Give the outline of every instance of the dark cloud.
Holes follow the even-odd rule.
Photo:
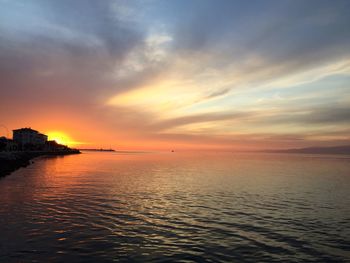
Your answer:
[[[174,49],[178,52],[183,53],[188,57],[198,53],[210,55],[215,58],[206,64],[201,64],[200,71],[207,67],[222,70],[233,64],[245,72],[257,75],[258,71],[266,71],[270,73],[261,77],[258,81],[262,78],[269,79],[302,71],[345,57],[349,57],[348,52],[350,48],[350,31],[346,29],[350,23],[350,17],[347,12],[350,8],[350,2],[345,0],[333,1],[324,0],[298,1],[222,1],[218,2],[210,1],[192,1],[191,4],[177,5],[178,13],[180,13],[180,22],[176,24],[174,31],[175,35]],[[263,59],[263,63],[256,65],[246,65],[245,61],[252,55],[257,55]]]
[[[211,122],[225,121],[230,120],[236,120],[246,118],[252,115],[250,112],[225,112],[223,113],[212,113],[200,114],[189,116],[170,119],[162,121],[152,126],[156,127],[159,130],[167,129],[185,125],[198,123]]]
[[[312,108],[306,111],[295,112],[295,114],[291,114],[285,118],[285,122],[291,122],[298,123],[304,125],[327,124],[350,124],[350,107],[327,107],[323,108]]]
[[[114,85],[116,81],[109,77],[117,67],[122,65],[127,54],[140,45],[142,45],[143,35],[137,28],[120,20],[112,12],[110,7],[111,1],[20,1],[16,3],[1,3],[4,7],[0,13],[4,20],[0,28],[0,77],[3,97],[11,97],[12,102],[24,103],[27,94],[33,103],[50,100],[50,103],[61,103],[63,99],[67,102],[78,104],[83,101],[90,101],[102,94],[106,96],[113,93],[112,88],[119,89]],[[12,17],[22,17],[17,21]],[[29,96],[34,93],[38,96]],[[24,95],[22,99],[18,94]],[[32,104],[28,100],[26,104]]]
[[[350,124],[350,107],[327,107],[325,108],[306,108],[284,111],[280,111],[275,113],[266,114],[264,110],[254,111],[228,112],[222,112],[191,115],[189,116],[170,119],[153,124],[153,128],[156,130],[163,130],[190,124],[209,122],[213,122],[230,121],[234,122],[239,121],[241,126],[254,123],[259,124],[269,125],[281,124],[279,125],[296,124],[302,127],[306,125],[316,125],[339,124]]]
[[[231,89],[229,88],[222,88],[224,89],[220,89],[209,94],[204,98],[206,99],[210,99],[225,95],[225,94],[229,93]]]
[[[252,139],[264,141],[268,140],[289,141],[298,141],[305,140],[305,136],[316,136],[324,135],[343,136],[348,134],[348,129],[344,129],[343,125],[350,125],[350,107],[323,107],[291,109],[285,111],[271,112],[262,110],[256,111],[245,111],[217,112],[198,114],[181,117],[173,118],[157,121],[157,116],[148,113],[121,107],[119,107],[114,111],[105,111],[102,115],[104,114],[106,118],[111,120],[110,125],[115,127],[128,127],[129,131],[137,134],[141,131],[148,136],[156,135],[170,137],[172,133],[175,137],[179,137],[180,135],[175,136],[170,130],[187,125],[203,123],[217,123],[224,122],[228,125],[243,127],[247,125],[257,126],[261,128],[266,127],[270,130],[268,127],[272,127],[276,125],[286,126],[291,124],[301,128],[300,132],[305,134],[288,134],[288,129],[282,134],[277,133],[269,134],[260,133],[254,135],[254,129],[252,129],[248,137]],[[302,129],[308,129],[313,126],[331,125],[339,126],[331,131],[315,132],[306,132]],[[236,135],[235,129],[232,127],[231,132]],[[199,135],[194,131],[191,137]],[[207,131],[213,136],[212,131]],[[112,117],[118,115],[116,119]],[[221,133],[216,131],[217,135]],[[186,138],[185,134],[181,134]]]

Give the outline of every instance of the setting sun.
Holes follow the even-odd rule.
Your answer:
[[[48,137],[48,140],[55,140],[57,143],[65,145],[72,145],[73,143],[73,142],[69,136],[63,132],[57,131],[52,131],[47,133]]]

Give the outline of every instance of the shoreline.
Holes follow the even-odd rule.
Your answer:
[[[70,150],[66,151],[27,151],[5,152],[0,152],[0,178],[4,177],[8,175],[22,167],[25,167],[31,164],[31,160],[37,157],[44,156],[58,156],[75,154],[79,154],[82,153],[78,150]]]

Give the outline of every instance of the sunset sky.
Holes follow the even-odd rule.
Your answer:
[[[61,134],[70,145],[81,147],[112,147],[124,150],[211,149],[246,150],[341,145],[350,143],[350,1],[346,0],[277,0],[273,1],[195,0],[145,0],[141,1],[121,0],[90,1],[86,0],[36,0],[0,0],[0,135],[6,135],[5,125],[9,130],[22,127],[31,127],[45,133]]]

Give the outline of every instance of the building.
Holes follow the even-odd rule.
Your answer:
[[[7,147],[7,138],[5,137],[0,137],[0,151],[5,151]]]
[[[53,140],[48,141],[48,136],[30,128],[23,128],[19,129],[13,130],[13,139],[9,139],[5,137],[0,137],[0,152],[26,151],[55,152],[62,153],[78,153],[79,151],[74,149],[70,149],[68,146],[62,145]]]
[[[37,131],[30,128],[23,128],[19,129],[13,130],[13,141],[18,144],[21,149],[30,148],[36,148],[43,147],[47,141],[48,138],[47,135],[42,134]]]
[[[49,140],[51,141],[47,141],[45,146],[45,150],[50,151],[59,151],[68,150],[69,148],[67,146],[59,144],[54,140]]]
[[[18,149],[18,144],[12,140],[10,139],[5,138],[7,137],[0,137],[0,151],[17,151]]]

